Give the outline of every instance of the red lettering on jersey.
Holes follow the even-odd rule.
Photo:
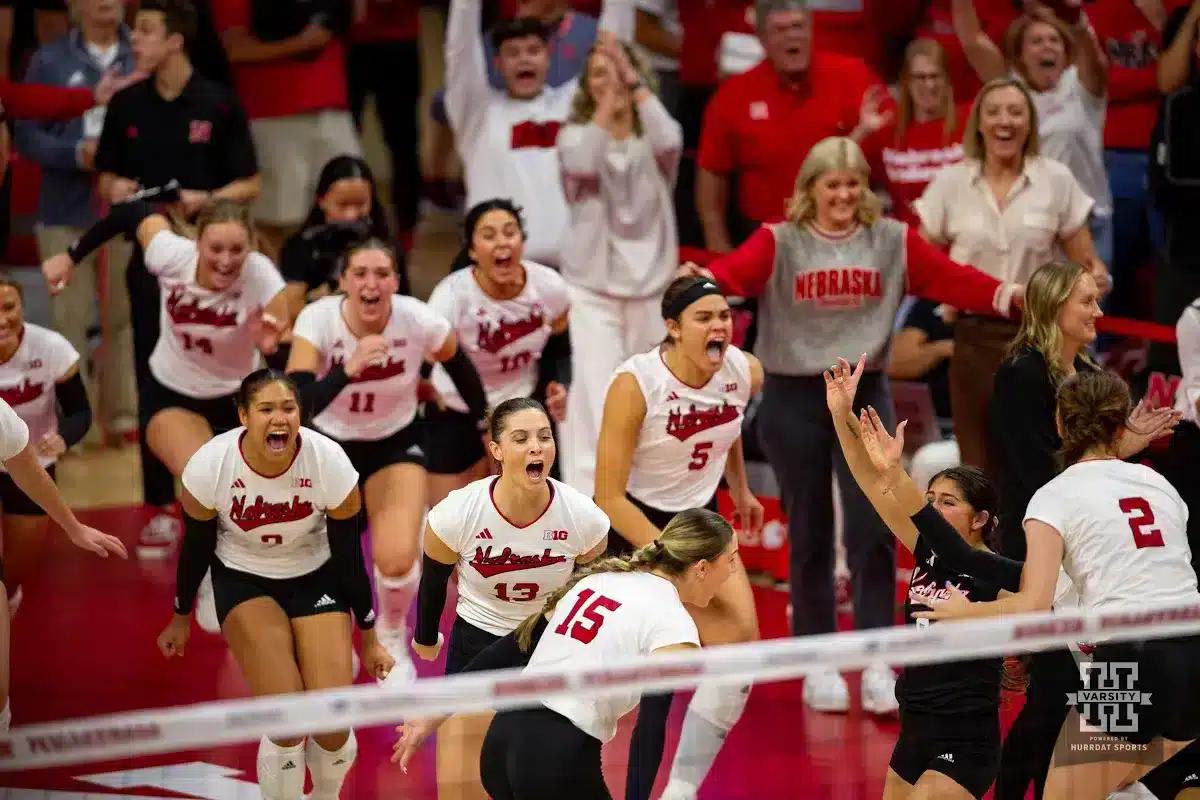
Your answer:
[[[298,478],[293,478],[292,485],[293,488],[312,488],[312,482],[311,478],[296,477]]]
[[[395,360],[389,355],[387,361],[381,364],[372,364],[367,366],[355,377],[351,379],[350,383],[359,383],[369,381],[381,381],[396,376],[406,374],[406,363],[405,359]],[[343,356],[331,359],[331,366],[344,365],[346,360]]]
[[[476,547],[475,554],[470,564],[483,578],[490,578],[502,574],[518,571],[538,568],[566,562],[566,556],[553,555],[550,548],[545,548],[542,553],[529,556],[514,555],[511,547],[505,547],[503,551],[497,555],[492,555],[492,545],[485,547]]]
[[[951,598],[950,585],[969,598],[969,589],[957,584],[941,583],[930,579],[929,573],[918,568],[914,572],[910,582],[909,593],[923,599],[932,600],[947,600]]]
[[[39,369],[43,367],[43,360],[35,358],[26,363],[26,368],[31,370],[34,369]]]
[[[688,411],[684,412],[677,409],[669,412],[666,427],[667,434],[673,436],[682,442],[696,434],[738,419],[739,413],[738,409],[725,402],[720,406],[698,411],[694,403],[690,406]]]
[[[198,298],[189,296],[185,287],[176,285],[171,291],[166,304],[169,317],[176,324],[195,324],[216,327],[236,327],[239,323],[237,309],[224,309],[217,307],[200,307]]]
[[[245,496],[233,497],[230,513],[231,520],[246,533],[265,525],[292,522],[306,518],[314,512],[311,501],[301,501],[298,495],[294,495],[290,502],[278,503],[265,501],[259,494],[253,503],[247,507]]]
[[[738,383],[734,382],[729,382],[731,383],[726,383],[724,390],[726,392],[736,392],[738,388]]]
[[[794,300],[801,302],[811,302],[820,307],[862,307],[865,298],[878,298],[882,296],[881,275],[878,269],[861,267],[810,270],[795,277]]]
[[[1013,640],[1046,637],[1054,637],[1064,635],[1077,635],[1084,632],[1084,622],[1080,620],[1065,620],[1061,621],[1053,621],[1019,626],[1014,629]]]
[[[516,320],[503,320],[494,324],[482,319],[478,324],[477,346],[483,351],[494,354],[516,341],[539,330],[546,325],[547,320],[544,311],[540,305],[535,305],[527,318]]]
[[[557,138],[561,123],[557,121],[538,122],[530,121],[525,121],[512,126],[510,147],[514,150],[525,149],[550,149],[556,147]]]
[[[32,383],[29,378],[25,378],[22,384],[15,386],[0,389],[0,397],[11,406],[16,407],[32,401],[42,395],[44,391],[44,385],[40,383]]]

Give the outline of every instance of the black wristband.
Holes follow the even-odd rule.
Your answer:
[[[327,517],[326,526],[330,552],[330,560],[337,574],[341,589],[351,607],[358,627],[363,630],[372,629],[375,624],[372,590],[363,555],[361,537],[361,513],[345,519]]]
[[[423,555],[422,572],[417,601],[417,618],[413,638],[416,643],[425,646],[437,645],[439,625],[447,594],[447,584],[456,565],[443,563]]]
[[[327,374],[318,381],[314,373],[306,371],[288,373],[297,387],[306,420],[310,420],[324,410],[334,401],[341,390],[351,383],[351,378],[345,373],[344,366],[339,363],[333,365]]]
[[[458,349],[452,357],[442,363],[471,414],[474,419],[481,421],[486,418],[488,411],[488,403],[487,396],[480,377],[474,365],[462,349]]]
[[[184,530],[177,566],[176,591],[174,605],[176,614],[184,615],[192,612],[198,590],[214,559],[217,539],[218,520],[216,516],[206,520],[198,520],[190,516],[186,512],[182,514]]]

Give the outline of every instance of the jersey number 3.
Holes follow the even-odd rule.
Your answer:
[[[1147,500],[1141,497],[1127,497],[1119,500],[1120,510],[1127,516],[1127,520],[1132,533],[1135,545],[1138,549],[1150,547],[1164,547],[1164,542],[1161,530],[1152,527],[1155,523],[1155,517],[1150,505]]]
[[[567,617],[555,630],[555,634],[566,635],[585,644],[592,642],[606,619],[605,612],[615,611],[621,606],[620,602],[604,596],[595,594],[590,588],[581,591],[573,607]],[[579,615],[582,608],[582,619],[576,620],[577,615]]]

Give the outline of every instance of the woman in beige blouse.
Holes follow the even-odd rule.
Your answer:
[[[999,77],[986,83],[975,100],[964,134],[964,162],[941,169],[914,206],[921,222],[921,234],[932,243],[948,247],[951,260],[970,264],[1004,282],[1025,283],[1041,264],[1064,256],[1087,267],[1103,290],[1109,283],[1107,267],[1097,258],[1088,224],[1094,204],[1065,165],[1039,155],[1036,111],[1029,93],[1018,80]],[[1013,322],[962,314],[955,323],[954,348],[949,377],[952,415],[963,463],[983,468],[986,464],[986,422],[994,376],[1018,327]]]

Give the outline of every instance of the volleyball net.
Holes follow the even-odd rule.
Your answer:
[[[261,737],[299,736],[313,732],[398,724],[404,719],[535,706],[551,696],[647,693],[693,688],[701,683],[759,684],[798,678],[815,669],[859,670],[876,663],[903,666],[1000,656],[1062,648],[1082,643],[1170,637],[1200,632],[1200,603],[1130,611],[1037,613],[962,622],[944,622],[924,627],[908,626],[740,644],[583,667],[566,666],[498,671],[425,679],[403,687],[357,686],[343,689],[225,701],[65,720],[17,728],[0,738],[0,772],[37,769],[256,741]]]

